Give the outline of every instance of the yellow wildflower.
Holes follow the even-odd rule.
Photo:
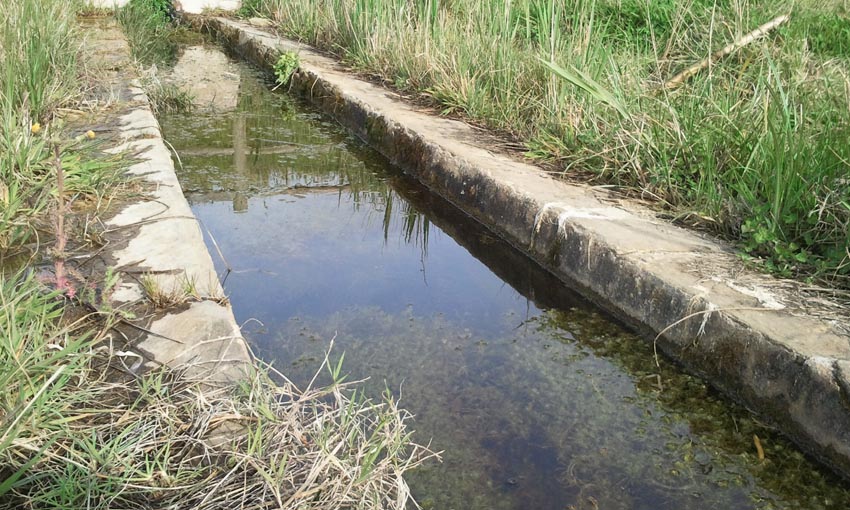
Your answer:
[[[31,133],[33,134],[37,134],[41,131],[41,127],[40,123],[36,122],[32,124],[31,129]]]
[[[88,139],[93,139],[95,138],[95,134],[94,131],[90,130],[88,130],[85,134]]]

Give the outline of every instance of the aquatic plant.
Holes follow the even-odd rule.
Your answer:
[[[290,80],[295,71],[297,71],[299,63],[299,59],[297,53],[286,51],[281,53],[273,67],[277,85],[286,85]]]

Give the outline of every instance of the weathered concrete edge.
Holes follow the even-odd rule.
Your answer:
[[[622,225],[651,239],[632,247],[610,221],[605,204],[588,205],[587,193],[560,182],[541,182],[558,190],[551,194],[538,185],[530,191],[492,167],[506,164],[497,157],[489,168],[465,154],[479,151],[478,147],[458,148],[457,140],[441,139],[417,130],[420,119],[404,125],[373,101],[375,86],[346,77],[333,62],[300,44],[276,38],[243,23],[217,18],[203,20],[204,26],[257,65],[270,70],[281,49],[301,54],[301,67],[293,78],[292,88],[328,112],[348,128],[436,192],[489,227],[551,271],[568,285],[578,284],[592,299],[649,335],[664,331],[657,344],[665,353],[736,400],[772,421],[799,445],[846,477],[850,477],[850,360],[848,339],[831,330],[828,324],[773,310],[752,295],[754,288],[739,290],[734,283],[696,277],[686,268],[719,258],[734,259],[725,249],[680,230],[625,213]],[[554,198],[560,195],[581,202],[580,213]],[[450,138],[457,130],[456,122],[439,119],[432,122],[443,123]],[[681,249],[669,249],[667,237],[682,238]],[[516,173],[527,172],[527,165],[516,163]],[[603,211],[599,219],[585,213]],[[668,327],[684,317],[692,317],[674,326]]]
[[[115,85],[121,89],[113,95],[119,99],[119,107],[106,115],[105,124],[118,126],[119,144],[107,152],[134,154],[137,162],[126,170],[151,185],[153,191],[122,207],[106,224],[109,229],[133,231],[133,235],[122,249],[107,249],[105,255],[115,260],[116,267],[131,267],[146,274],[162,292],[174,294],[177,300],[187,293],[191,303],[156,320],[146,327],[150,332],[134,347],[154,362],[148,366],[163,364],[179,370],[187,377],[215,385],[232,383],[246,377],[252,364],[252,357],[229,305],[223,301],[224,294],[205,244],[199,224],[181,190],[170,154],[161,135],[159,125],[151,110],[149,99],[138,83],[120,75]],[[111,296],[115,307],[143,299],[143,292],[137,279],[123,274],[117,291]]]

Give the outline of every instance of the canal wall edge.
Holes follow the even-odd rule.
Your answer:
[[[850,339],[835,321],[813,315],[793,292],[776,280],[746,269],[728,246],[658,219],[652,212],[597,189],[556,179],[535,167],[497,151],[498,141],[467,124],[428,113],[387,89],[355,77],[337,62],[302,44],[282,39],[263,30],[265,24],[214,17],[193,20],[252,62],[270,71],[282,51],[298,53],[300,63],[290,85],[293,92],[307,98],[411,175],[541,264],[563,283],[578,290],[646,336],[660,351],[774,424],[802,448],[850,479]]]
[[[110,108],[97,116],[99,137],[105,139],[106,152],[124,155],[130,163],[127,174],[136,178],[144,192],[119,205],[105,221],[107,243],[101,254],[120,278],[116,290],[111,295],[111,306],[116,309],[133,309],[134,305],[146,299],[145,281],[149,289],[171,297],[174,303],[147,323],[140,338],[134,340],[133,350],[143,354],[147,361],[140,368],[167,365],[179,370],[187,377],[215,385],[232,383],[247,376],[252,365],[252,358],[221,287],[213,262],[204,242],[201,227],[182,192],[171,156],[151,108],[149,99],[139,82],[125,38],[112,21],[108,26],[88,30],[86,34],[94,51],[94,61],[106,66],[104,85],[112,102]]]

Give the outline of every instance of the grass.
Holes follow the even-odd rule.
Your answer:
[[[148,96],[154,113],[158,115],[163,114],[191,111],[194,106],[194,98],[192,94],[171,83],[165,82],[158,76],[160,66],[167,67],[174,64],[177,58],[180,43],[193,38],[190,32],[174,23],[171,18],[171,10],[170,3],[164,0],[133,0],[125,6],[117,10],[116,17],[129,43],[132,55],[140,66],[147,69],[143,72],[141,84]]]
[[[177,51],[177,45],[174,41],[176,27],[170,23],[168,11],[164,2],[157,0],[131,0],[127,5],[117,10],[116,17],[124,32],[130,46],[133,57],[143,65],[164,64],[172,63],[176,57]]]
[[[76,213],[96,214],[122,181],[121,161],[102,153],[95,132],[69,136],[62,117],[67,110],[78,108],[86,80],[78,60],[81,44],[76,22],[77,3],[60,0],[22,0],[6,3],[0,36],[0,263],[0,497],[0,508],[131,508],[214,509],[256,505],[295,509],[318,505],[323,508],[403,508],[410,497],[402,475],[432,454],[410,442],[407,418],[388,394],[371,401],[343,382],[340,366],[326,360],[321,369],[331,374],[331,385],[298,390],[277,373],[283,384],[275,384],[271,367],[255,367],[239,386],[213,388],[182,376],[181,370],[167,367],[139,373],[139,358],[115,326],[133,315],[103,302],[118,282],[118,275],[108,267],[103,275],[85,276],[69,264],[69,252],[85,245],[87,229],[74,229]],[[8,270],[5,258],[22,250],[39,250],[29,261],[37,266]],[[180,291],[190,297],[195,291],[191,281]]]
[[[79,94],[79,87],[75,38],[69,36],[73,33],[74,13],[60,2],[23,1],[11,3],[5,11],[0,32],[0,219],[0,253],[27,241],[34,231],[32,220],[44,210],[47,204],[50,150],[47,133],[53,130],[45,127],[58,107]]]
[[[238,386],[212,390],[182,377],[179,370],[164,368],[140,375],[128,371],[125,353],[112,346],[110,323],[101,316],[84,316],[71,321],[57,292],[45,292],[43,285],[31,276],[0,281],[0,381],[5,385],[0,400],[0,508],[89,509],[128,508],[216,509],[258,505],[287,509],[310,508],[402,509],[410,496],[402,475],[431,455],[429,451],[411,443],[406,424],[409,416],[398,408],[389,393],[376,402],[365,398],[343,380],[340,363],[332,364],[326,358],[320,369],[333,381],[329,386],[297,389],[278,374],[283,385],[273,383],[269,368],[257,369]]]
[[[846,0],[575,0],[441,0],[255,0],[247,11],[264,13],[278,22],[283,33],[334,53],[358,69],[381,76],[401,90],[425,96],[448,114],[458,114],[522,140],[530,157],[547,161],[564,176],[613,185],[655,201],[681,222],[709,229],[738,243],[745,256],[777,274],[815,279],[840,288],[850,288],[850,143],[850,6]],[[779,15],[791,13],[789,22],[731,55],[721,59],[671,91],[663,87],[674,75]]]
[[[141,81],[141,84],[147,95],[153,111],[155,115],[161,115],[185,112],[189,112],[193,110],[195,106],[195,98],[191,92],[187,91],[172,83],[164,82],[157,74],[157,70],[151,67],[144,75]]]
[[[57,152],[66,175],[66,188],[72,200],[100,203],[107,196],[106,192],[120,179],[116,160],[104,158],[98,151],[98,142],[85,136],[69,137],[64,130],[64,121],[56,115],[61,106],[76,106],[76,101],[82,97],[83,76],[78,59],[81,42],[77,34],[74,2],[28,0],[11,3],[5,12],[0,33],[0,155],[0,261],[42,231],[49,230],[50,210],[55,192]]]

